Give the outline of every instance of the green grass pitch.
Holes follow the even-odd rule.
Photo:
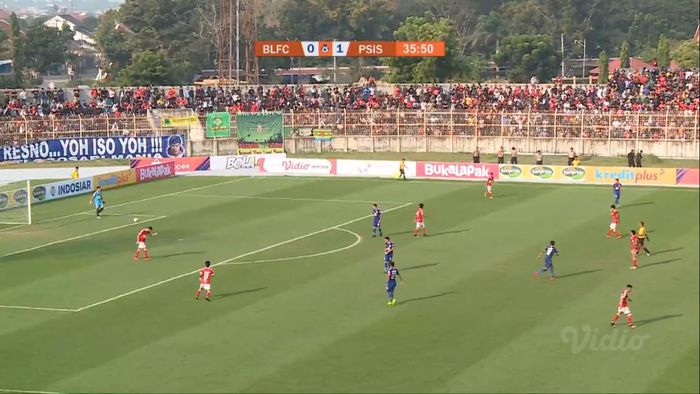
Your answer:
[[[606,239],[612,188],[498,183],[495,200],[484,199],[482,183],[347,179],[183,177],[104,192],[108,206],[101,221],[90,212],[87,196],[35,205],[33,226],[0,231],[0,390],[31,390],[57,392],[698,392],[698,190],[626,187],[620,204],[623,233],[645,221],[650,232],[652,257],[640,256],[640,270],[630,271],[629,240]],[[383,229],[397,243],[395,260],[406,282],[398,285],[396,307],[385,305],[382,239],[371,238],[369,211],[374,200],[384,209]],[[628,282],[634,285],[631,306],[638,328],[631,331],[623,321],[614,330],[607,325],[616,310],[619,294]],[[558,280],[534,279],[533,272],[543,264],[534,258],[554,238],[562,254],[554,260]],[[213,302],[194,301],[198,270],[206,258],[214,262]],[[160,235],[149,240],[151,262],[132,262],[137,229],[151,224]],[[412,238],[416,203],[424,201],[429,237]]]

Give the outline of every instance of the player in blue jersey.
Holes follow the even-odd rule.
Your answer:
[[[615,182],[613,185],[613,189],[614,203],[616,208],[619,208],[619,202],[621,195],[621,190],[622,186],[618,178],[617,179],[616,177]]]
[[[558,251],[555,245],[555,241],[550,241],[550,244],[537,256],[537,260],[544,255],[544,267],[539,270],[534,272],[535,279],[542,273],[549,271],[550,276],[550,280],[554,280],[555,278],[552,259],[556,254],[558,257]]]
[[[392,242],[391,241],[389,236],[385,237],[384,260],[384,272],[387,273],[390,267],[391,262],[393,262],[394,248],[394,243]]]
[[[90,205],[94,204],[96,211],[96,215],[99,220],[100,217],[101,219],[100,214],[104,209],[105,202],[102,195],[101,188],[98,186],[92,196],[90,201]]]
[[[375,203],[372,207],[372,237],[376,237],[376,235],[382,236],[383,235],[381,227],[381,219],[382,213],[377,204]]]
[[[395,267],[395,263],[392,261],[390,264],[387,274],[386,289],[388,300],[387,305],[392,306],[396,305],[396,300],[394,296],[394,292],[397,284],[395,279],[398,278],[403,284],[403,280],[400,275],[399,270]]]

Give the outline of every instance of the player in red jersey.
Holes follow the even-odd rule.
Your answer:
[[[611,327],[615,327],[617,321],[621,315],[625,314],[626,316],[628,326],[633,329],[637,327],[633,323],[633,319],[632,314],[628,305],[631,301],[630,296],[632,289],[632,285],[628,284],[621,294],[620,299],[618,304],[618,308],[617,312],[610,323]]]
[[[210,302],[211,294],[211,279],[214,275],[214,271],[210,267],[211,264],[209,260],[205,262],[205,267],[199,271],[199,278],[200,284],[199,288],[196,292],[195,299],[198,300],[201,294],[202,290],[206,291],[205,295],[205,299]]]
[[[137,261],[139,260],[140,253],[143,249],[144,254],[144,258],[147,262],[150,259],[147,248],[146,241],[149,236],[153,235],[154,236],[158,234],[154,232],[153,233],[153,229],[150,225],[149,227],[143,229],[138,232],[136,241],[137,245],[137,249],[134,255],[134,260]]]
[[[422,228],[423,236],[427,236],[427,231],[424,222],[424,210],[423,212],[424,204],[420,203],[415,215],[416,228],[415,229],[414,233],[414,237],[418,237],[419,232]]]
[[[484,195],[490,199],[494,198],[493,197],[493,194],[492,189],[494,182],[494,176],[492,172],[489,172],[489,177],[486,182],[486,187],[487,191]]]
[[[639,252],[639,244],[637,235],[635,230],[631,230],[630,233],[630,247],[633,264],[633,266],[629,268],[632,269],[637,269],[638,267],[638,263],[637,256]]]
[[[617,227],[619,224],[619,212],[614,204],[610,207],[611,224],[610,222],[610,225],[609,230],[607,234],[607,238],[611,238],[612,234],[615,233],[617,239],[621,239],[621,235]]]

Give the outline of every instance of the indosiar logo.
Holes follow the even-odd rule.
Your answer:
[[[562,170],[562,175],[573,180],[583,180],[586,174],[586,170],[584,168],[580,167],[567,167]]]
[[[551,178],[554,174],[554,170],[550,167],[546,166],[537,166],[530,169],[530,173],[534,176],[541,179],[547,179]]]
[[[499,173],[504,176],[506,176],[512,178],[517,178],[521,176],[522,172],[522,168],[518,166],[512,165],[507,165],[505,166],[501,166],[499,169]]]
[[[9,200],[9,196],[5,193],[0,193],[0,209],[6,208],[8,205]]]

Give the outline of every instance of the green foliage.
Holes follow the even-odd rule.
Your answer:
[[[470,67],[465,62],[461,52],[455,27],[448,18],[436,18],[429,14],[422,17],[411,16],[405,19],[394,34],[394,39],[398,41],[445,41],[445,57],[404,58],[382,58],[382,62],[392,68],[388,79],[396,83],[445,81],[455,78],[463,77]]]
[[[670,48],[665,35],[661,34],[659,38],[657,49],[656,57],[659,67],[667,68],[670,64],[671,58],[670,52]]]
[[[598,84],[604,84],[608,81],[609,73],[609,67],[608,69],[609,62],[609,58],[605,50],[600,52],[598,59],[598,66],[600,70],[598,78]]]
[[[556,75],[560,60],[559,56],[546,35],[518,35],[505,38],[499,52],[493,59],[496,64],[507,69],[507,75],[509,80],[515,82],[527,82],[533,76],[537,77],[540,81],[547,81]]]
[[[109,12],[102,16],[97,27],[97,35],[100,48],[106,56],[106,64],[112,64],[111,70],[115,71],[129,64],[139,51],[161,51],[170,64],[175,65],[169,68],[172,73],[181,75],[180,83],[186,81],[192,73],[199,70],[213,67],[214,63],[212,47],[214,40],[205,34],[198,6],[200,2],[185,0],[126,0],[118,11]],[[115,30],[115,22],[121,22],[134,32],[121,33]]]
[[[10,43],[10,52],[13,63],[15,82],[18,86],[23,83],[24,57],[22,51],[22,38],[19,19],[15,13],[10,14],[10,33],[9,37]]]
[[[170,66],[170,63],[164,50],[158,51],[142,51],[134,54],[131,64],[121,71],[119,79],[124,85],[136,86],[153,84],[154,85],[168,85],[174,83],[173,72]]]
[[[677,45],[676,44],[671,52],[672,56],[672,59],[676,61],[680,67],[697,69],[700,68],[700,60],[698,55],[700,52],[700,44],[692,39],[680,41]]]
[[[630,44],[631,50],[636,54],[641,53],[644,49],[649,47],[649,43],[651,43],[658,39],[659,35],[663,32],[668,30],[668,23],[655,15],[648,14],[636,13],[629,27],[627,40]]]
[[[58,29],[48,27],[40,23],[31,26],[26,30],[25,35],[18,40],[18,48],[21,49],[21,56],[20,69],[25,68],[40,73],[45,73],[51,71],[57,72],[70,59],[69,50],[69,46],[73,39],[73,33],[68,28],[62,31]]]
[[[621,68],[628,68],[630,67],[629,54],[629,45],[627,41],[624,41],[621,46],[620,49],[620,54],[619,56],[621,64]]]

